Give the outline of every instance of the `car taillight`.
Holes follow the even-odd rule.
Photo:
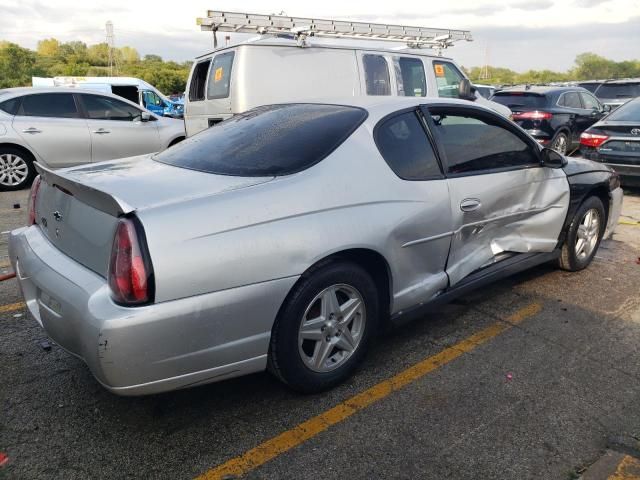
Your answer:
[[[605,135],[596,134],[585,132],[583,132],[580,137],[580,144],[590,147],[596,148],[602,145],[605,141],[609,139],[609,136]]]
[[[41,178],[39,174],[35,178],[32,184],[29,197],[28,206],[28,227],[36,223],[36,210],[35,205],[41,182]]]
[[[547,112],[541,111],[532,111],[517,113],[513,115],[513,120],[548,120],[552,118],[554,114]]]
[[[146,244],[143,245],[133,220],[128,218],[124,218],[119,221],[116,229],[111,254],[108,275],[109,284],[114,301],[121,304],[134,305],[146,303],[152,301],[152,268],[146,250]]]

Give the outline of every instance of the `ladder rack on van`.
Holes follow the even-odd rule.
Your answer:
[[[298,42],[298,46],[306,46],[306,37],[318,37],[365,40],[388,41],[406,43],[409,48],[432,48],[441,50],[453,45],[457,41],[472,41],[471,32],[466,30],[458,30],[345,21],[294,17],[284,16],[215,11],[209,10],[206,17],[197,18],[197,24],[205,31],[212,31],[215,39],[216,32],[247,33],[281,35],[285,34],[293,36]]]

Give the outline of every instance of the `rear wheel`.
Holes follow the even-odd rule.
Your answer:
[[[376,285],[368,273],[359,266],[350,262],[329,263],[303,277],[290,294],[281,311],[273,329],[269,355],[269,370],[293,389],[307,393],[322,391],[332,387],[348,378],[364,357],[378,324],[379,306]]]
[[[36,174],[34,164],[33,166],[34,159],[29,153],[20,149],[13,147],[0,147],[0,191],[9,191],[22,189],[29,186]]]
[[[564,132],[559,132],[554,138],[551,145],[551,149],[552,149],[561,154],[566,155],[568,148],[568,137]]]
[[[576,213],[572,221],[564,244],[562,248],[561,256],[559,262],[561,268],[568,271],[578,271],[587,267],[591,262],[598,248],[604,234],[606,223],[606,214],[602,202],[599,198],[592,196],[585,200]]]

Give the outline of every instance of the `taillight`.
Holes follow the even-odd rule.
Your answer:
[[[548,120],[552,118],[553,114],[548,112],[540,111],[531,111],[518,113],[513,115],[513,120]]]
[[[595,134],[586,132],[583,132],[580,137],[580,144],[590,147],[596,148],[600,146],[610,138],[606,135]]]
[[[146,250],[146,244],[142,244],[134,221],[128,218],[124,218],[119,221],[116,229],[111,254],[108,275],[109,284],[114,301],[122,304],[133,305],[146,303],[152,301],[152,268]]]
[[[29,197],[28,206],[28,227],[36,223],[36,210],[35,205],[41,182],[41,178],[39,174],[35,178],[32,184]]]

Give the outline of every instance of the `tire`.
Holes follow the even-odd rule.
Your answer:
[[[606,213],[602,202],[598,197],[592,196],[584,201],[578,209],[570,225],[567,233],[567,237],[562,247],[561,255],[559,259],[560,268],[564,270],[575,272],[586,268],[591,262],[597,251],[604,234],[606,227]],[[587,226],[590,221],[587,217],[588,214],[595,215],[597,220],[597,225]]]
[[[552,141],[550,148],[563,155],[566,155],[569,147],[569,140],[567,135],[563,132],[558,132]]]
[[[376,284],[368,273],[360,266],[351,262],[342,261],[328,263],[304,275],[292,289],[279,313],[272,331],[267,368],[278,378],[294,390],[304,393],[314,393],[329,389],[347,379],[362,361],[376,332],[379,321],[380,308]],[[352,346],[350,353],[346,345]],[[357,309],[358,301],[361,308]]]
[[[23,189],[29,187],[36,175],[36,171],[34,165],[34,157],[28,152],[18,148],[6,146],[0,146],[0,191],[13,191]]]

